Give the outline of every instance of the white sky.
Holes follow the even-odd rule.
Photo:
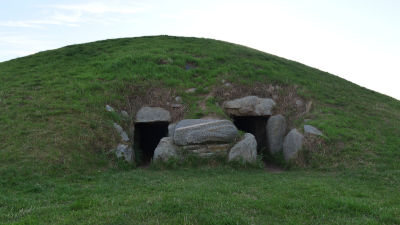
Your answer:
[[[136,1],[130,0],[67,1],[35,0],[0,0],[0,62],[45,50],[61,47],[66,45],[113,38],[163,34],[212,38],[240,44],[306,64],[339,76],[365,87],[400,99],[400,62],[400,1],[394,0],[269,0],[260,1],[254,0],[241,1],[207,0],[198,1],[180,0],[163,1],[159,0]]]

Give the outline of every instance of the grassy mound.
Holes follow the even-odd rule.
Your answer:
[[[361,87],[338,77],[298,63],[242,46],[208,39],[157,36],[109,40],[70,46],[0,63],[0,187],[4,187],[0,201],[0,220],[30,222],[53,223],[55,210],[42,208],[49,204],[67,210],[57,223],[85,223],[79,219],[89,215],[93,224],[101,222],[101,217],[96,218],[98,206],[108,215],[109,223],[126,223],[132,216],[118,217],[117,209],[104,206],[114,199],[105,195],[105,191],[116,192],[115,183],[128,190],[129,181],[138,182],[136,191],[146,193],[145,186],[151,187],[156,180],[162,180],[168,185],[161,190],[173,189],[171,193],[159,193],[157,187],[149,191],[155,195],[159,194],[158,204],[149,205],[136,213],[141,216],[138,223],[157,223],[157,218],[163,218],[168,223],[211,223],[207,218],[214,217],[220,223],[259,223],[271,217],[261,213],[266,212],[276,216],[275,223],[307,223],[311,221],[323,223],[320,213],[326,214],[329,222],[342,222],[354,215],[358,218],[353,223],[399,223],[399,207],[390,200],[400,197],[394,190],[400,183],[400,102],[394,99]],[[259,171],[215,171],[222,179],[204,180],[209,170],[163,173],[139,170],[126,173],[111,168],[120,168],[109,152],[119,140],[112,127],[112,121],[120,119],[105,112],[104,105],[109,104],[132,113],[142,104],[154,104],[161,105],[178,95],[183,97],[185,108],[174,113],[175,118],[198,118],[209,115],[225,116],[217,104],[235,94],[280,95],[282,105],[291,105],[296,98],[313,102],[313,108],[309,114],[293,117],[291,126],[301,127],[305,119],[313,119],[309,123],[321,129],[325,135],[322,148],[307,151],[300,168],[295,172],[269,175]],[[236,176],[251,180],[254,173],[254,179],[266,179],[276,184],[271,193],[284,199],[277,212],[271,207],[260,206],[259,213],[250,209],[255,206],[246,201],[248,197],[262,206],[262,196],[266,193],[262,181],[258,181],[252,188],[240,182],[243,192],[238,192],[226,186],[237,182]],[[184,205],[174,201],[179,198],[179,189],[188,184],[179,180],[194,174],[200,174],[192,182],[199,182],[206,187],[208,183],[222,181],[216,186],[219,191],[201,192],[193,195],[197,203],[188,201],[189,192],[183,196]],[[301,195],[331,193],[322,197],[322,203],[313,197],[306,197],[295,203],[281,187],[301,188],[292,195]],[[216,201],[205,200],[221,193],[220,201],[228,201],[226,212],[236,209],[238,203],[244,204],[230,218]],[[302,212],[301,207],[324,208],[305,216],[298,217]],[[114,179],[121,179],[112,184],[106,181],[105,175],[98,175],[97,171],[103,171]],[[133,204],[146,204],[146,194],[142,198],[126,200]],[[59,179],[60,175],[77,182],[75,187],[66,188],[69,180]],[[270,85],[282,87],[279,91],[269,93],[264,92]],[[89,194],[82,189],[87,183],[97,191]],[[67,193],[80,193],[69,197],[52,196],[63,191]],[[35,202],[37,193],[46,197],[45,202]],[[222,85],[222,79],[232,84],[228,92]],[[28,212],[22,211],[34,203],[40,205]],[[133,206],[121,208],[123,212],[138,209]],[[116,201],[123,205],[126,199],[118,195]],[[353,193],[349,188],[358,184],[360,189]],[[186,93],[185,89],[196,87],[195,93]],[[286,108],[282,111],[289,115],[298,115]],[[90,195],[82,200],[78,196],[85,194]],[[22,198],[10,198],[18,193]],[[223,193],[235,196],[228,199]],[[336,180],[343,183],[336,187]],[[201,212],[204,217],[199,216],[195,211]],[[383,188],[378,192],[374,186]],[[271,199],[268,205],[278,200]],[[156,208],[159,213],[151,214]]]

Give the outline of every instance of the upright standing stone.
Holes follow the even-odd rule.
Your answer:
[[[267,124],[267,132],[268,148],[271,154],[275,154],[282,150],[283,145],[283,141],[286,130],[286,121],[284,117],[282,115],[278,114],[270,117]]]
[[[123,157],[125,160],[126,161],[130,163],[133,162],[134,154],[132,148],[125,144],[119,144],[116,149],[115,152],[115,153],[118,159],[119,158]]]
[[[165,137],[161,139],[154,152],[153,160],[155,161],[159,160],[166,161],[172,158],[177,157],[177,146],[174,145],[171,137]]]
[[[248,133],[246,133],[243,139],[234,145],[231,149],[228,156],[228,160],[231,161],[238,161],[242,160],[246,162],[252,163],[256,161],[257,155],[257,143],[255,138],[252,134]]]
[[[174,133],[176,125],[176,123],[171,123],[173,124],[169,124],[168,129],[168,137],[172,137],[173,138]]]
[[[292,129],[284,139],[283,148],[284,157],[287,162],[296,157],[298,152],[302,147],[303,141],[303,135],[296,130],[298,129]]]

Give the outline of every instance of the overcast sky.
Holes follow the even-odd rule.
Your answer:
[[[400,100],[400,26],[400,1],[396,0],[250,0],[243,1],[205,0],[198,1],[180,0],[163,1],[159,0],[112,0],[82,1],[20,0],[0,0],[0,62],[41,51],[61,47],[66,45],[113,38],[165,34],[170,35],[203,37],[217,39],[244,45],[286,58],[300,62],[337,75],[360,85],[396,98]]]

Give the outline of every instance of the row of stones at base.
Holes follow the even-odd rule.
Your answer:
[[[232,148],[237,151],[227,151],[231,145],[237,142],[239,133],[235,125],[230,120],[217,120],[211,119],[207,120],[201,119],[189,119],[180,121],[177,125],[170,125],[169,130],[169,137],[161,141],[154,154],[155,159],[160,156],[161,159],[168,158],[168,156],[176,154],[176,148],[173,146],[179,146],[184,150],[202,157],[210,156],[220,152],[229,152],[229,161],[238,158],[242,158],[246,163],[255,160],[256,156],[250,157],[254,151],[257,155],[257,143],[253,135],[249,133],[245,134],[243,139]],[[302,148],[303,142],[303,135],[294,128],[285,136],[286,132],[286,121],[284,117],[278,114],[269,119],[266,127],[267,133],[266,137],[268,144],[268,149],[272,155],[276,154],[282,151],[286,161],[289,161],[297,156],[298,151]],[[224,143],[211,145],[206,143]],[[236,145],[241,147],[235,148]],[[244,150],[248,147],[248,151]],[[255,149],[253,152],[253,146]]]
[[[188,119],[181,121],[177,124],[169,127],[169,137],[163,138],[158,145],[154,153],[154,160],[160,159],[165,160],[173,156],[178,156],[180,152],[185,152],[204,157],[220,154],[229,154],[229,161],[240,158],[247,162],[252,162],[256,159],[257,151],[257,143],[254,136],[248,132],[238,143],[239,133],[235,125],[230,120],[202,119]],[[275,115],[268,120],[267,127],[267,137],[269,145],[269,150],[271,154],[275,154],[283,150],[283,154],[286,161],[289,161],[297,156],[297,152],[302,148],[303,142],[303,135],[294,128],[285,136],[286,130],[286,122],[284,117],[280,115]],[[119,145],[116,151],[117,156],[124,157],[128,162],[132,157],[132,149],[125,145]],[[305,125],[305,132],[307,130]]]
[[[206,144],[190,145],[178,146],[173,143],[173,137],[165,137],[161,139],[154,152],[153,161],[166,161],[172,158],[182,158],[186,155],[194,155],[205,158],[216,156],[228,156],[228,161],[239,161],[251,163],[255,162],[257,158],[257,143],[253,134],[246,133],[242,139],[235,144]],[[293,129],[285,138],[283,145],[283,152],[285,160],[288,161],[296,157],[297,153],[301,148],[303,143],[303,135],[296,130],[298,129]],[[115,151],[117,158],[123,158],[128,162],[132,162],[134,158],[134,153],[132,148],[126,144],[119,144]]]
[[[185,145],[181,146],[175,145],[172,137],[166,137],[162,138],[160,142],[154,151],[153,162],[162,161],[166,161],[172,158],[183,158],[187,155],[194,155],[205,158],[210,157],[216,156],[220,156],[227,157],[229,161],[240,161],[248,163],[254,163],[257,158],[257,143],[255,137],[251,133],[246,133],[241,140],[233,144],[226,143],[220,144],[216,143],[212,144]]]
[[[169,127],[169,135],[173,144],[180,146],[201,144],[208,143],[235,143],[239,133],[235,125],[230,120],[219,120],[189,119],[180,121],[178,124],[171,124]],[[292,129],[288,134],[287,131],[286,119],[282,115],[278,114],[271,117],[269,119],[266,126],[266,135],[265,139],[267,139],[269,153],[273,155],[283,151],[286,162],[296,157],[297,153],[301,148],[303,144],[303,135],[295,129]],[[308,130],[309,125],[305,125],[305,131],[312,133]]]

